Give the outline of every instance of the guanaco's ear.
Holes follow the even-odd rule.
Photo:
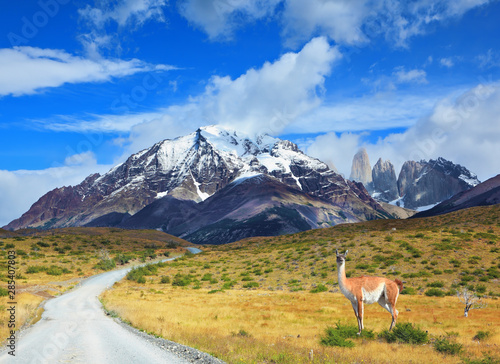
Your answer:
[[[336,250],[336,255],[338,256],[339,255],[338,250],[337,248]]]
[[[348,250],[346,250],[344,254],[344,256],[347,256]]]

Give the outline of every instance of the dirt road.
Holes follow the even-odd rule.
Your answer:
[[[0,354],[0,363],[21,363],[26,364],[51,363],[106,363],[113,364],[136,363],[163,363],[218,362],[215,358],[204,358],[202,354],[193,349],[175,345],[169,346],[168,342],[144,335],[140,335],[118,323],[104,313],[97,298],[99,294],[125,276],[129,269],[123,269],[97,275],[86,280],[77,288],[59,297],[46,301],[45,310],[40,321],[22,333],[16,344],[15,357],[11,356],[4,349]],[[188,355],[184,354],[182,359],[170,351],[184,352],[193,351]]]

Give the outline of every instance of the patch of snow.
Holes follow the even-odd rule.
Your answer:
[[[201,191],[199,187],[200,185],[200,183],[196,181],[192,174],[191,173],[192,180],[196,187],[197,193],[201,200],[203,201],[210,197],[211,195],[207,193]]]
[[[472,173],[470,174],[472,175],[468,176],[464,174],[461,174],[458,178],[462,180],[473,187],[477,186],[480,182],[478,180],[476,175]]]
[[[404,199],[403,201],[404,196],[400,197],[400,198],[390,201],[389,204],[396,206],[402,207],[402,208],[406,207],[404,205]],[[399,202],[399,206],[398,204]]]
[[[263,173],[251,172],[253,171],[248,171],[246,172],[241,174],[231,182],[231,184],[236,185],[240,184],[245,181],[252,178],[263,175],[261,174]]]
[[[167,196],[169,191],[165,191],[163,192],[156,193],[158,194],[156,196],[155,199],[159,199],[164,197]]]
[[[418,207],[416,210],[416,211],[420,212],[428,210],[432,208],[438,204],[437,202],[436,204],[432,204]]]

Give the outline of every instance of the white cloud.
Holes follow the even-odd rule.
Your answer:
[[[361,134],[346,132],[339,135],[333,132],[332,132],[318,136],[306,149],[306,153],[311,156],[315,157],[328,164],[329,167],[332,168],[347,178],[349,177],[352,163],[352,158],[359,148]]]
[[[399,69],[395,70],[393,74],[396,78],[396,82],[401,83],[428,83],[427,79],[426,78],[426,72],[423,70],[415,69],[407,71],[403,68],[397,68]]]
[[[369,1],[363,0],[341,0],[335,1],[313,0],[304,1],[302,0],[287,0],[285,3],[285,8],[283,16],[283,32],[288,41],[292,45],[309,38],[315,34],[327,35],[332,39],[339,43],[354,44],[366,43],[367,39],[361,28],[365,20],[369,15],[371,11]]]
[[[342,134],[340,138],[333,134],[323,135],[312,142],[308,149],[314,151],[319,159],[332,159],[331,155],[342,156],[343,160],[333,159],[332,163],[336,165],[340,172],[349,175],[350,171],[350,163],[346,163],[343,158],[350,161],[360,146],[365,146],[373,164],[379,158],[391,160],[395,166],[397,173],[405,160],[427,160],[442,157],[465,166],[478,175],[481,181],[500,173],[500,162],[498,161],[500,133],[500,82],[484,85],[479,85],[463,93],[458,97],[448,97],[443,99],[436,105],[428,116],[422,118],[404,133],[391,134],[375,143],[364,143],[360,136],[356,142],[356,137],[348,134]]]
[[[185,18],[193,24],[201,28],[206,32],[210,39],[230,39],[236,29],[244,23],[251,22],[256,20],[273,14],[275,6],[283,0],[187,0],[183,0],[179,5],[179,11]]]
[[[314,38],[300,51],[286,53],[272,63],[267,61],[260,69],[251,69],[234,80],[227,76],[216,76],[210,79],[203,93],[190,98],[187,103],[163,108],[150,113],[119,115],[95,115],[85,119],[63,116],[48,121],[41,121],[36,124],[48,129],[60,131],[96,131],[105,132],[118,131],[125,132],[131,130],[129,141],[131,146],[126,152],[134,152],[141,148],[147,147],[161,139],[174,137],[193,131],[200,125],[217,124],[226,125],[250,133],[269,133],[275,135],[279,133],[290,123],[321,105],[325,77],[329,74],[333,65],[341,56],[337,49],[329,45],[325,38]]]
[[[442,0],[436,1],[426,0],[408,1],[390,0],[377,1],[371,0],[273,0],[269,1],[235,0],[184,0],[179,6],[181,14],[193,24],[205,31],[212,40],[231,38],[237,28],[261,18],[274,15],[280,20],[286,45],[296,47],[315,36],[326,36],[337,43],[359,46],[368,43],[370,38],[383,35],[396,46],[406,47],[409,40],[416,35],[423,34],[428,30],[430,24],[461,16],[471,9],[488,3],[491,0]]]
[[[0,170],[0,206],[0,227],[5,225],[14,219],[18,218],[25,212],[29,210],[30,206],[38,200],[42,195],[55,188],[65,186],[78,184],[91,174],[98,172],[102,173],[108,170],[111,166],[98,165],[93,154],[89,152],[67,157],[65,163],[66,164],[42,170],[26,170],[10,171]]]
[[[441,58],[440,60],[440,64],[445,67],[450,68],[454,66],[454,62],[452,58]]]
[[[334,62],[341,57],[340,53],[329,45],[325,38],[314,38],[298,53],[291,52],[287,53],[273,63],[267,62],[259,69],[251,69],[233,81],[228,77],[213,77],[205,93],[196,100],[201,106],[209,122],[228,125],[250,132],[257,132],[268,131],[272,134],[278,133],[288,124],[292,122],[298,117],[315,108],[321,103],[325,77],[329,75]]]
[[[425,0],[409,1],[387,0],[380,1],[366,0],[337,0],[333,1],[315,0],[284,0],[285,9],[282,15],[283,33],[289,45],[295,45],[315,35],[324,35],[338,43],[360,46],[370,41],[369,39],[383,34],[389,41],[397,46],[406,47],[409,40],[413,37],[427,32],[430,24],[434,22],[441,22],[451,18],[459,17],[471,9],[487,3],[491,0],[443,0],[437,1]]]
[[[123,26],[131,24],[134,26],[140,26],[149,20],[153,20],[165,22],[165,18],[163,13],[163,9],[167,4],[167,0],[125,0],[117,3],[109,0],[101,0],[98,7],[92,7],[88,5],[84,8],[79,10],[80,16],[98,28],[102,28],[107,22],[112,21],[116,22],[119,26]]]
[[[0,49],[0,96],[11,95],[16,96],[37,93],[43,88],[58,87],[66,83],[103,82],[108,81],[115,77],[122,77],[142,72],[171,69],[175,67],[163,65],[154,66],[136,59],[130,61],[101,59],[96,61],[76,56],[61,50],[36,48],[32,47],[16,47],[8,49]]]

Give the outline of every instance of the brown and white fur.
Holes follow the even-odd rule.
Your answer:
[[[397,279],[393,281],[386,278],[378,277],[368,277],[364,276],[352,278],[346,278],[345,269],[345,258],[348,252],[347,249],[344,254],[339,254],[337,249],[336,254],[336,258],[338,273],[338,281],[341,292],[350,300],[356,316],[359,330],[358,335],[360,335],[363,328],[363,323],[364,303],[369,304],[377,302],[392,315],[392,322],[389,330],[391,330],[396,322],[398,316],[398,312],[396,308],[396,303],[400,292],[403,288],[403,283]]]

